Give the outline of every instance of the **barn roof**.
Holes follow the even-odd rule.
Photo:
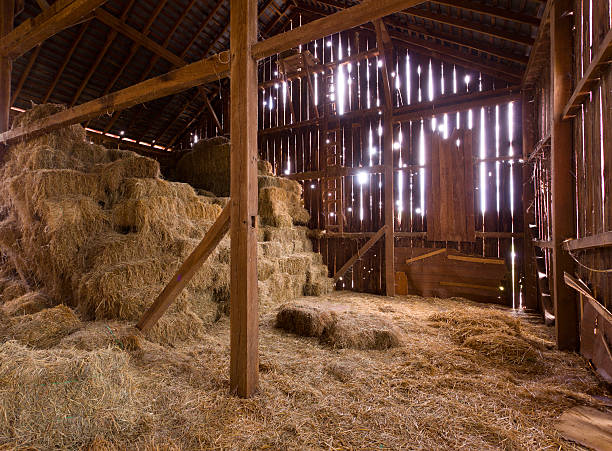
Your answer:
[[[13,67],[13,107],[27,109],[33,103],[51,102],[77,105],[174,69],[179,64],[190,63],[229,48],[229,0],[110,0],[79,23],[55,35],[15,60]],[[542,0],[439,0],[426,2],[385,19],[391,36],[410,49],[432,53],[441,59],[472,61],[500,74],[508,73],[518,77],[524,72],[537,31],[544,4]],[[197,116],[207,111],[207,100],[195,87],[187,91],[128,109],[118,113],[113,112],[87,123],[87,127],[118,135],[122,132],[138,141],[167,144]],[[297,25],[354,5],[359,2],[351,0],[261,0],[259,4],[259,20],[260,40]],[[24,9],[16,18],[15,27],[28,18],[37,16],[46,5],[46,0],[26,0]],[[214,109],[220,109],[219,93],[226,81],[205,87]]]

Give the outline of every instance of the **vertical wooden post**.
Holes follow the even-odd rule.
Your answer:
[[[258,332],[257,253],[256,221],[258,204],[257,156],[257,75],[256,62],[252,57],[252,46],[257,40],[257,0],[230,0],[230,46],[231,68],[230,89],[231,102],[230,115],[231,159],[231,222],[230,229],[231,243],[230,332],[231,338],[230,389],[242,397],[249,397],[256,391],[258,382]]]
[[[392,79],[391,75],[392,70],[390,66],[393,61],[393,48],[391,40],[382,19],[374,21],[378,46],[382,60],[382,66],[383,88],[385,96],[383,133],[384,138],[383,142],[384,178],[384,213],[386,230],[385,235],[385,284],[387,296],[395,296],[394,243],[394,183],[393,152],[393,102],[391,93]]]
[[[534,199],[534,188],[530,166],[527,162],[530,154],[534,149],[534,119],[530,101],[530,93],[523,91],[521,95],[522,121],[522,133],[523,157],[524,163],[522,167],[522,175],[523,185],[522,194],[524,235],[523,242],[524,298],[524,307],[530,310],[538,309],[536,270],[533,237],[529,225],[535,221],[535,216],[533,208],[529,212],[528,210]]]
[[[552,238],[553,252],[553,289],[556,333],[558,348],[568,350],[576,350],[579,346],[577,301],[574,291],[564,284],[564,271],[573,274],[573,266],[571,258],[562,248],[562,241],[573,236],[573,213],[572,148],[572,122],[562,120],[563,110],[571,94],[572,50],[572,15],[567,13],[572,11],[573,2],[569,0],[554,0],[551,12],[550,31],[551,39],[551,71],[553,106],[551,137]]]
[[[11,79],[12,61],[6,56],[0,56],[0,133],[7,131],[9,127],[9,119],[11,99]],[[14,12],[15,0],[0,0],[0,38],[13,30]]]

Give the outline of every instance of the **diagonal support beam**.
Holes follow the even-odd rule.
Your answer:
[[[106,2],[108,0],[58,0],[38,16],[25,21],[10,33],[0,39],[0,55],[5,55],[14,60],[50,37],[75,24],[83,17]]]
[[[180,267],[152,305],[143,316],[137,324],[137,328],[144,332],[152,328],[198,271],[226,234],[230,226],[230,206],[228,203],[224,208],[220,215],[199,244]]]
[[[356,254],[351,257],[333,276],[334,281],[338,281],[354,264],[357,260],[361,257],[375,244],[385,235],[388,226],[385,225],[374,235],[358,250]]]

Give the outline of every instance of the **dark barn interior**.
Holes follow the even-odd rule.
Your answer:
[[[153,0],[0,0],[0,449],[460,449],[612,449],[612,209],[610,189],[612,182],[612,4],[610,0]]]

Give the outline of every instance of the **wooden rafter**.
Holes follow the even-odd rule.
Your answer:
[[[408,8],[400,14],[412,18],[416,17],[438,23],[447,25],[468,31],[475,32],[492,37],[509,41],[524,45],[533,45],[533,39],[527,36],[525,36],[496,27],[488,26],[478,22],[474,22],[458,17],[453,17],[420,8]],[[314,0],[317,2],[338,9],[347,8],[347,5],[335,0]]]
[[[24,70],[22,73],[17,85],[13,93],[10,106],[14,106],[24,84],[27,79],[34,64],[40,52],[42,45],[38,45],[32,53]]]
[[[491,6],[487,4],[470,0],[433,0],[433,3],[444,5],[451,7],[459,8],[463,10],[487,15],[492,17],[534,26],[538,26],[540,22],[539,18],[519,12],[513,11],[507,8],[502,8],[495,6]]]
[[[95,61],[90,67],[87,73],[73,97],[70,103],[70,107],[76,104],[83,91],[86,87],[94,73],[95,73],[118,34],[118,30],[111,28],[111,30],[107,36],[104,46],[97,54]],[[135,2],[135,0],[130,0],[124,9],[120,19],[116,19],[120,22],[124,23],[127,18],[128,14]],[[110,16],[110,14],[100,8],[95,12],[95,16],[98,17],[103,13]]]
[[[517,83],[521,81],[522,73],[509,68],[506,64],[490,61],[477,60],[474,56],[445,45],[438,43],[433,40],[426,40],[415,35],[411,35],[393,30],[388,31],[394,42],[404,48],[420,53],[426,52],[430,56],[446,62],[473,68],[481,72],[512,83]],[[371,32],[374,31],[374,27],[366,24],[358,28]],[[326,16],[321,12],[317,12],[318,16]]]
[[[108,95],[79,105],[45,118],[35,123],[0,134],[0,143],[9,143],[26,136],[32,136],[73,124],[82,122],[112,111],[124,109],[186,90],[194,86],[205,84],[227,76],[229,67],[229,55],[227,51],[209,58],[204,59],[168,73],[145,81]]]
[[[257,59],[262,59],[267,57],[343,30],[356,27],[365,23],[394,13],[424,2],[421,0],[376,0],[375,5],[368,1],[340,11],[322,18],[259,42],[253,46],[253,56]]]
[[[18,57],[64,29],[73,25],[86,15],[106,2],[108,0],[58,0],[36,17],[28,19],[21,24],[10,33],[0,39],[0,54],[6,55],[13,59]]]
[[[60,67],[48,89],[46,93],[42,99],[41,98],[41,103],[46,103],[52,94],[64,71],[71,58],[84,35],[88,27],[90,22],[89,21],[81,24],[79,31],[63,61]]]
[[[413,44],[427,42],[425,39],[418,37],[421,35],[453,45],[457,45],[468,49],[475,50],[482,54],[489,55],[499,59],[505,60],[525,65],[528,60],[525,56],[514,53],[486,42],[476,40],[460,36],[429,28],[423,25],[403,22],[390,17],[385,19],[387,25],[402,32],[400,33],[390,30],[394,38],[405,40]],[[324,10],[316,8],[300,3],[299,9],[323,16],[327,15]],[[433,45],[441,46],[434,41],[429,41]],[[413,36],[408,37],[406,33],[413,34]],[[365,28],[370,28],[366,25]]]

